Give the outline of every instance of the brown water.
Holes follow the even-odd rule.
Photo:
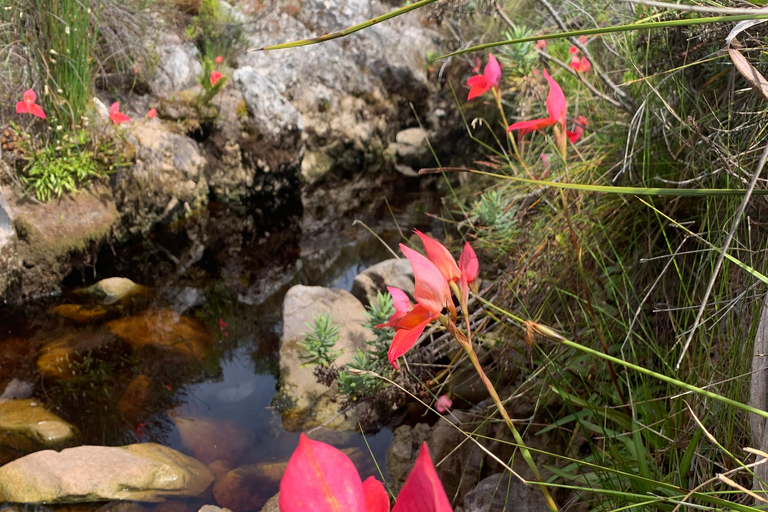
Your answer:
[[[207,463],[224,459],[229,467],[286,462],[298,442],[298,433],[284,431],[273,397],[276,393],[282,298],[290,286],[297,283],[350,289],[355,275],[368,266],[392,255],[361,227],[345,222],[339,227],[303,235],[296,217],[287,216],[269,228],[248,215],[215,205],[195,218],[166,228],[139,243],[115,251],[103,250],[92,267],[79,269],[66,279],[63,294],[15,307],[0,307],[0,395],[12,378],[32,385],[32,396],[80,430],[80,443],[116,446],[147,441],[162,443]],[[350,452],[363,478],[373,475],[386,479],[386,453],[393,434],[384,428],[365,437],[359,433],[315,432],[315,436]],[[125,276],[147,287],[146,291],[114,305],[97,308],[95,300],[78,294],[83,285],[110,276]],[[429,198],[410,197],[403,201],[407,206],[393,208],[397,222],[406,232],[413,228],[440,230],[420,212],[436,210]],[[38,365],[44,348],[59,340],[85,347],[58,376]],[[395,224],[387,220],[374,225],[375,230],[394,247],[401,238]],[[277,491],[279,476],[258,483],[258,496],[265,501]],[[96,318],[75,320],[61,305],[81,305]],[[202,503],[216,503],[211,495],[188,501],[178,511],[193,510]],[[0,447],[0,465],[23,454]],[[369,212],[369,218],[387,218],[390,212]],[[155,345],[158,340],[172,341],[162,348]]]

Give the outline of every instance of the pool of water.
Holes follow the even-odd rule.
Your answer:
[[[290,285],[305,284],[351,289],[353,277],[372,264],[392,256],[388,249],[359,226],[349,224],[307,237],[292,227],[266,232],[243,216],[215,205],[197,218],[173,225],[132,246],[100,253],[91,267],[78,269],[66,280],[63,293],[16,307],[0,307],[0,394],[13,379],[30,384],[33,397],[80,430],[80,443],[115,446],[144,442],[162,443],[209,464],[216,463],[228,469],[251,465],[279,465],[286,462],[298,443],[299,433],[285,431],[272,400],[276,393],[282,300]],[[312,437],[331,443],[349,453],[364,478],[371,475],[386,479],[386,452],[393,436],[386,426],[375,433],[314,431]],[[408,232],[412,228],[439,230],[440,226],[421,214],[436,207],[418,194],[394,211],[394,221],[375,222],[371,227],[394,248],[402,236],[397,226]],[[97,300],[80,294],[83,285],[108,276],[126,276],[147,288],[141,293],[114,305],[96,308]],[[62,340],[85,348],[60,375],[39,362],[52,344]],[[259,499],[235,512],[248,512],[277,492],[279,476],[257,482]],[[156,340],[172,337],[194,340],[182,351],[151,348]],[[78,305],[99,313],[92,318],[69,318],[56,307],[64,304]],[[123,328],[145,341],[127,346],[114,332]],[[217,503],[210,494],[183,504],[190,510],[203,503]],[[0,446],[0,465],[22,454]],[[388,218],[391,212],[373,212],[372,218]]]

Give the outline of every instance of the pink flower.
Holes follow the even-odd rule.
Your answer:
[[[17,103],[16,108],[16,113],[28,113],[44,120],[46,116],[41,106],[35,103],[36,95],[32,88],[23,93],[23,101]]]
[[[291,457],[281,481],[278,505],[280,512],[389,512],[389,497],[382,484],[372,476],[362,483],[358,472],[348,457],[341,451],[325,443],[310,440],[305,434],[301,434],[298,447]],[[394,506],[393,512],[451,512],[451,508],[431,460],[425,442]]]
[[[579,53],[579,49],[575,46],[571,46],[569,49],[569,54],[575,54]]]
[[[455,281],[459,279],[461,272],[453,257],[446,247],[439,242],[417,230],[414,230],[421,240],[424,246],[426,255],[431,262],[435,264],[447,281]]]
[[[210,80],[211,86],[215,86],[216,83],[221,79],[223,75],[220,72],[213,70],[210,76]]]
[[[554,79],[544,70],[543,74],[549,83],[550,87],[549,93],[546,101],[546,105],[549,117],[535,120],[517,122],[513,124],[507,129],[507,133],[513,130],[520,130],[521,136],[529,132],[536,130],[540,130],[548,126],[559,124],[563,132],[565,129],[567,105],[563,91]]]
[[[444,413],[452,407],[452,401],[447,394],[439,396],[436,402],[436,408],[439,413]]]
[[[465,243],[465,245],[460,256],[459,263],[461,274],[459,286],[462,294],[462,307],[465,308],[468,298],[468,288],[472,288],[473,292],[477,292],[477,282],[479,271],[479,263],[476,255],[469,243]]]
[[[583,56],[580,59],[577,55],[573,55],[570,65],[571,69],[572,69],[578,73],[584,73],[588,72],[591,68],[591,64],[587,57]]]
[[[154,108],[153,108],[149,110],[146,115],[146,118],[151,119],[155,118],[157,113],[156,109]]]
[[[547,47],[547,40],[541,39],[542,40],[537,40],[534,44],[534,48],[538,50],[542,50]]]
[[[220,318],[218,320],[220,330],[222,330],[223,331],[227,326],[228,328],[228,323],[223,320],[224,319]]]
[[[482,63],[481,59],[476,57],[475,60],[475,64],[472,70],[473,73],[475,74],[479,74],[480,68]]]
[[[391,327],[395,327],[397,324],[413,307],[409,298],[403,291],[397,288],[387,286],[387,289],[393,299],[393,304],[395,309],[395,313],[390,318],[388,322],[376,325],[375,328]]]
[[[109,110],[110,119],[112,120],[113,124],[118,125],[121,123],[130,121],[129,117],[119,111],[119,106],[120,106],[119,102],[114,102],[111,106]]]
[[[491,54],[489,54],[488,62],[484,69],[483,75],[476,75],[470,78],[466,83],[471,87],[468,95],[468,101],[483,94],[494,87],[498,87],[501,75],[500,67],[495,57]]]
[[[217,63],[218,64],[223,62],[223,56],[218,56],[214,59],[215,63]]]
[[[579,35],[578,41],[583,45],[585,45],[587,42],[587,38],[585,35],[581,35],[580,37]]]
[[[588,121],[584,116],[580,115],[576,120],[576,126],[573,132],[569,131],[566,132],[567,136],[571,143],[577,142],[582,136],[584,132],[584,127],[588,126]]]

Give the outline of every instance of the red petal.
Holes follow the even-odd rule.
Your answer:
[[[18,102],[16,106],[16,113],[29,113],[29,104],[28,104],[24,102]]]
[[[453,512],[450,504],[430,458],[427,445],[423,443],[415,464],[400,492],[392,512]]]
[[[400,244],[401,250],[411,263],[415,278],[415,290],[414,295],[418,303],[423,306],[432,313],[440,313],[445,306],[451,301],[450,290],[447,280],[436,266],[426,257],[402,244]]]
[[[412,307],[411,302],[409,298],[406,293],[401,290],[397,288],[387,286],[388,291],[392,297],[395,310],[399,313],[407,313]]]
[[[447,281],[452,281],[459,278],[461,273],[453,257],[446,247],[434,239],[424,234],[418,230],[413,230],[420,238],[424,246],[427,258],[439,269]]]
[[[433,319],[436,315],[425,308],[424,306],[418,304],[406,315],[402,316],[400,321],[396,325],[397,330],[406,329],[412,329],[424,321]]]
[[[501,71],[498,62],[494,56],[489,53],[489,58],[488,63],[484,69],[484,75],[487,80],[487,82],[493,86],[498,86],[500,79],[501,75]]]
[[[578,48],[574,46],[571,46],[569,49],[569,54],[575,54],[579,52]]]
[[[301,433],[299,444],[289,461],[281,481],[278,505],[281,512],[356,512],[365,510],[365,499],[362,482],[356,469],[348,457],[341,451],[325,443],[311,440]]]
[[[517,122],[513,124],[507,129],[507,133],[514,130],[520,130],[521,137],[527,133],[535,130],[539,130],[555,123],[554,119],[548,118],[543,119],[539,119],[526,121]]]
[[[469,243],[465,243],[465,245],[460,256],[459,263],[459,267],[462,275],[466,276],[467,282],[471,282],[477,279],[479,271],[479,263],[476,255]]]
[[[26,103],[30,104],[35,102],[36,100],[36,94],[31,88],[23,93],[23,101]]]
[[[130,121],[130,118],[124,114],[120,112],[113,112],[115,113],[111,113],[110,117],[113,123],[113,124],[117,125],[123,122],[127,122]]]
[[[110,107],[109,111],[110,113],[110,118],[111,116],[119,111],[119,102],[114,102]]]
[[[409,329],[402,329],[397,331],[388,351],[388,359],[394,368],[398,369],[396,362],[397,359],[409,351],[418,340],[426,327],[433,319],[431,317]]]
[[[29,106],[29,113],[38,117],[42,119],[45,119],[45,114],[41,106],[33,103],[33,104]]]
[[[154,109],[151,109],[147,112],[146,117],[150,119],[155,118],[157,113],[156,109],[152,108]]]
[[[382,483],[371,476],[363,482],[363,491],[365,496],[366,512],[389,512],[389,497]]]
[[[567,103],[563,91],[559,85],[545,70],[544,75],[549,83],[550,87],[549,93],[546,102],[547,108],[550,118],[564,126],[566,121]]]

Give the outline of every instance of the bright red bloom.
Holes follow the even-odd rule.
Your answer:
[[[221,79],[223,75],[220,72],[213,70],[210,76],[210,80],[211,86],[215,86],[216,83]]]
[[[214,61],[218,64],[223,62],[223,56],[217,56]]]
[[[584,132],[584,127],[588,126],[588,121],[584,116],[580,115],[576,120],[576,126],[573,132],[569,131],[566,132],[567,136],[571,143],[577,142],[582,136]]]
[[[372,476],[363,483],[356,469],[348,457],[341,451],[325,443],[310,440],[305,434],[301,434],[298,447],[291,457],[280,484],[278,507],[281,512],[389,512],[389,497],[382,484]],[[450,504],[430,458],[427,447],[424,443],[392,512],[451,512]]]
[[[395,312],[386,323],[376,325],[375,328],[391,327],[395,327],[397,324],[413,307],[409,298],[405,292],[397,288],[387,286],[387,289],[392,297],[395,310]]]
[[[494,87],[498,87],[501,75],[500,67],[495,57],[491,54],[489,54],[488,62],[484,69],[483,75],[476,75],[470,78],[466,83],[471,87],[468,95],[468,101],[483,94]]]
[[[23,93],[23,101],[17,103],[16,108],[16,113],[28,113],[44,120],[46,116],[41,106],[35,103],[36,95],[32,88]]]
[[[437,398],[435,407],[439,413],[443,413],[447,412],[447,410],[451,408],[453,403],[451,399],[450,399],[446,393]]]
[[[460,283],[460,288],[462,295],[462,307],[465,307],[468,299],[468,288],[472,288],[475,293],[477,290],[477,282],[479,271],[479,263],[476,255],[469,243],[465,243],[465,245],[459,259],[459,265],[461,272]]]
[[[406,316],[402,318],[395,327],[396,331],[392,342],[388,351],[388,360],[395,369],[399,369],[395,361],[409,351],[419,339],[426,327],[428,325],[439,317],[440,312],[432,312],[420,304],[417,304]]]
[[[418,230],[414,230],[421,240],[424,246],[427,258],[439,269],[447,281],[454,281],[460,278],[461,272],[450,252],[444,245],[432,238],[424,234]]]
[[[548,40],[540,39],[542,40],[537,40],[534,44],[534,48],[540,50],[542,50],[547,47],[548,42],[546,41]]]
[[[115,102],[110,106],[109,112],[110,118],[113,124],[117,125],[124,122],[130,121],[129,117],[119,111],[119,106],[120,106],[119,102]]]
[[[570,65],[571,69],[572,69],[578,73],[584,73],[588,72],[591,68],[591,64],[587,57],[583,56],[580,59],[578,56],[574,55],[571,60]]]
[[[439,314],[444,307],[453,307],[450,289],[448,282],[436,265],[426,257],[414,250],[400,243],[401,251],[411,263],[414,274],[415,282],[415,287],[414,296],[417,302],[431,313]]]
[[[569,54],[575,54],[579,53],[579,49],[575,46],[571,46],[569,49]]]
[[[148,111],[146,115],[146,118],[151,119],[155,118],[157,113],[156,109],[154,108]]]
[[[222,318],[219,318],[218,321],[220,329],[220,330],[224,330],[227,326],[228,328],[228,323],[223,320]]]
[[[549,83],[550,87],[549,93],[546,101],[546,105],[549,117],[541,119],[517,122],[513,124],[507,129],[507,133],[513,130],[520,130],[521,136],[529,132],[542,129],[555,124],[560,124],[561,130],[565,130],[567,103],[563,91],[554,79],[544,69],[543,74]]]

